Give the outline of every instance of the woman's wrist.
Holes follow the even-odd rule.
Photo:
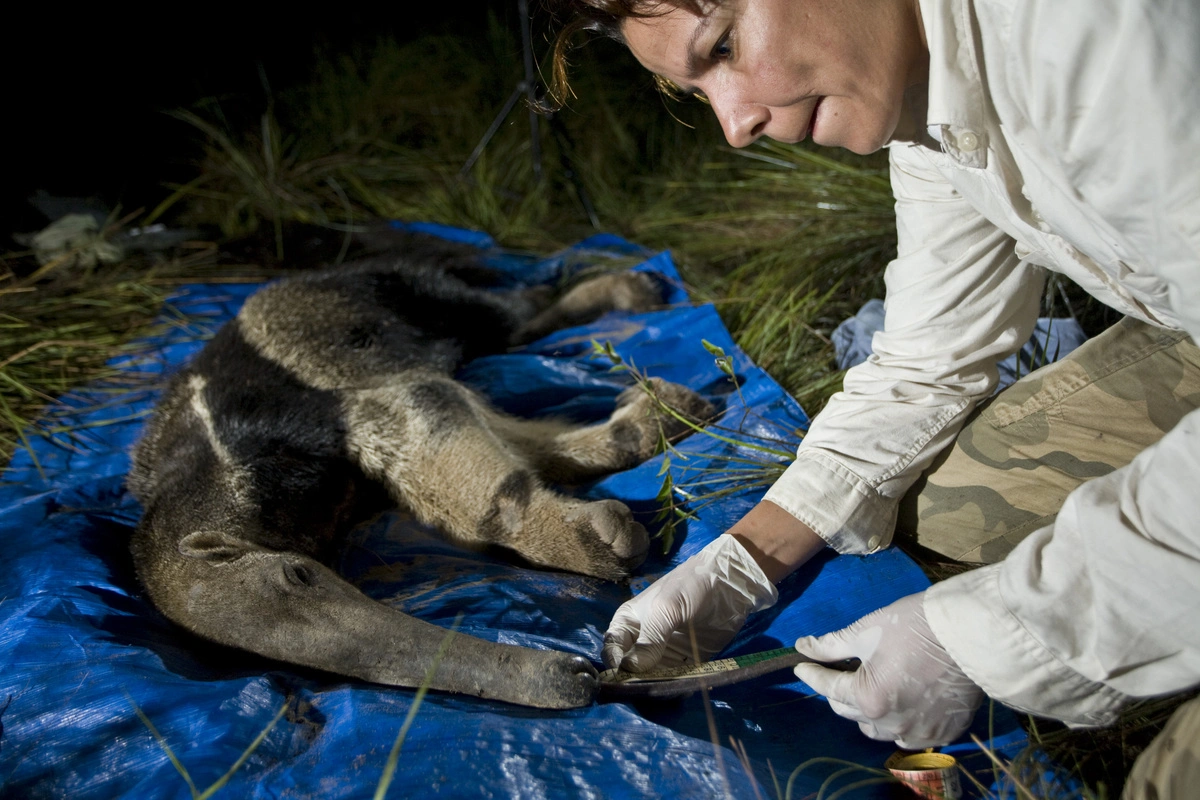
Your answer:
[[[751,555],[772,583],[777,583],[826,547],[825,541],[808,526],[775,504],[765,500],[760,502],[726,532],[736,538]]]

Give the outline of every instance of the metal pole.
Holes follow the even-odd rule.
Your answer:
[[[538,114],[535,109],[536,98],[535,93],[536,80],[535,82],[533,51],[531,40],[531,24],[527,0],[518,0],[518,8],[521,27],[524,67],[524,88],[527,99],[531,134],[531,154],[535,184],[542,181],[542,166],[540,136]]]

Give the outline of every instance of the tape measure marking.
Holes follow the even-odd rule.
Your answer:
[[[669,698],[685,696],[702,688],[709,689],[751,679],[804,662],[820,663],[826,667],[842,670],[854,670],[860,665],[857,658],[835,663],[816,662],[792,648],[780,648],[702,663],[663,668],[644,673],[634,673],[611,669],[600,673],[600,694],[615,698]]]
[[[645,673],[634,673],[612,668],[600,673],[600,680],[604,683],[627,683],[671,680],[717,674],[744,668],[764,662],[796,655],[799,664],[799,655],[794,648],[780,648],[697,664],[690,664],[658,669]],[[779,668],[786,666],[780,663]]]

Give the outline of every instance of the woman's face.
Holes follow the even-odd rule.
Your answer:
[[[898,125],[906,89],[926,80],[928,59],[915,0],[728,0],[702,4],[700,14],[667,4],[658,6],[659,16],[626,19],[620,28],[631,51],[645,67],[689,92],[701,92],[711,104],[732,147],[744,147],[763,135],[782,142],[798,142],[809,136],[818,144],[843,147],[858,153],[870,153],[885,145]]]

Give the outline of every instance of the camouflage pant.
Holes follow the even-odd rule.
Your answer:
[[[1200,405],[1200,349],[1184,334],[1160,329],[1126,318],[1064,359],[1032,372],[996,396],[970,419],[951,448],[936,460],[903,500],[897,531],[897,543],[959,562],[993,563],[1003,559],[1024,537],[1052,522],[1068,494],[1082,483],[1126,465],[1146,447],[1155,443],[1185,415]],[[1165,729],[1138,759],[1126,783],[1123,800],[1160,800],[1200,796],[1200,700],[1182,704]]]
[[[1180,706],[1174,713],[1163,730],[1137,759],[1125,783],[1122,800],[1184,800],[1200,796],[1200,698],[1195,698]]]
[[[954,444],[934,462],[902,502],[896,541],[958,562],[993,563],[1003,559],[1025,536],[1051,523],[1069,493],[1084,482],[1127,464],[1142,450],[1156,442],[1186,414],[1200,405],[1200,350],[1184,333],[1165,330],[1126,318],[1061,360],[1036,370],[1010,386],[978,410],[961,431]]]

